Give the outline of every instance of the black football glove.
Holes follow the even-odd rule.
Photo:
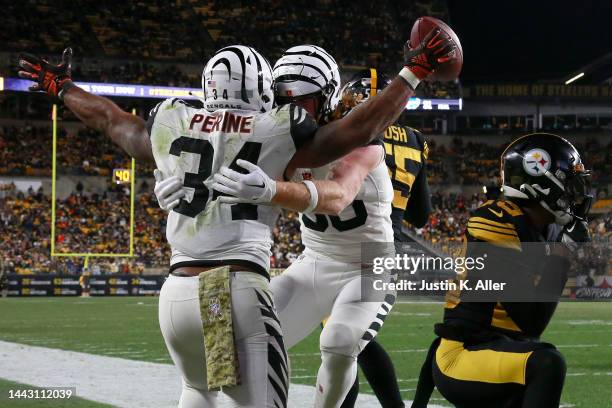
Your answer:
[[[413,46],[408,40],[404,46],[404,52],[405,66],[413,72],[416,77],[422,80],[432,74],[441,64],[446,62],[455,56],[455,46],[449,36],[438,27],[429,33],[422,41],[421,43]]]
[[[19,58],[19,67],[23,69],[18,72],[19,77],[37,82],[33,86],[29,87],[29,91],[43,91],[54,97],[62,99],[63,93],[76,85],[72,82],[71,73],[72,48],[66,48],[63,52],[61,64],[53,65],[47,61],[29,53],[22,53]]]
[[[559,242],[563,243],[572,252],[574,252],[581,248],[586,243],[591,242],[590,232],[586,221],[579,219],[574,219],[573,221],[564,227],[559,236]]]

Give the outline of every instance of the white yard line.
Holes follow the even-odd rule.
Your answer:
[[[597,344],[568,344],[566,345],[556,345],[557,348],[589,348],[602,347],[601,345]]]
[[[147,362],[95,355],[85,353],[40,347],[0,341],[0,378],[41,387],[76,387],[77,395],[86,399],[112,405],[121,408],[163,408],[176,407],[181,387],[178,373],[172,365]],[[307,408],[313,406],[314,390],[312,386],[292,384],[290,388],[289,408]],[[361,408],[372,408],[380,406],[373,395],[360,394],[356,405]],[[221,396],[219,400],[219,408],[228,407],[227,401]],[[430,408],[444,408],[439,405],[430,405]]]

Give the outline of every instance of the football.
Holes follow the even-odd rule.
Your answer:
[[[451,81],[457,79],[461,71],[463,62],[463,53],[460,41],[455,32],[443,21],[433,17],[425,16],[417,19],[412,28],[410,36],[410,44],[414,45],[419,44],[434,28],[439,28],[448,35],[454,43],[456,48],[455,57],[443,64],[431,75],[430,79],[440,81]]]

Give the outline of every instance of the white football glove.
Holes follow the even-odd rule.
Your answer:
[[[182,198],[185,197],[185,190],[182,189],[183,183],[181,179],[177,176],[172,176],[165,179],[164,180],[162,172],[158,169],[154,169],[154,176],[156,181],[154,191],[159,205],[161,209],[168,212],[177,206]]]
[[[272,180],[260,167],[250,162],[243,160],[237,160],[237,165],[250,172],[246,174],[242,174],[227,167],[222,167],[214,177],[213,189],[232,196],[233,197],[223,196],[219,197],[219,201],[225,203],[270,203],[276,192],[276,181]]]

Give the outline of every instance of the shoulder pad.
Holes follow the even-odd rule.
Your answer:
[[[289,104],[287,109],[289,109],[290,131],[296,150],[300,148],[304,144],[313,138],[318,128],[318,126],[315,121],[305,109],[293,104]],[[279,112],[283,110],[280,108]]]
[[[515,204],[509,201],[503,200],[489,200],[479,207],[469,219],[466,234],[469,241],[486,241],[498,245],[520,250],[520,241],[517,229],[518,220],[523,216],[522,210]]]
[[[183,112],[186,116],[186,109],[199,109],[196,105],[178,98],[169,98],[159,103],[149,112],[149,116],[147,120],[146,126],[149,134],[151,134],[154,124],[161,124],[170,125],[176,123],[179,117],[175,114],[178,112]]]

